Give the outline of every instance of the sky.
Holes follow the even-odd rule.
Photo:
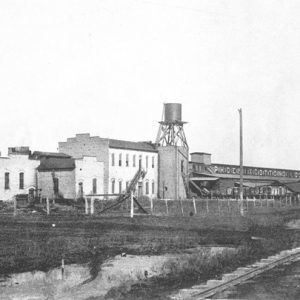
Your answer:
[[[87,1],[45,0],[0,0],[0,147],[3,156],[7,154],[7,147],[27,145],[33,150],[57,151],[58,142],[81,133],[134,141],[155,140],[164,103],[173,102],[183,103],[183,120],[188,122],[184,127],[191,152],[208,152],[212,154],[212,161],[218,163],[239,164],[239,108],[243,109],[244,141],[244,164],[265,167],[300,169],[300,1],[296,0],[148,0],[91,0]]]

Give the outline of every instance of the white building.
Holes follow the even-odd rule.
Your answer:
[[[39,161],[31,158],[29,148],[27,147],[14,147],[9,149],[7,157],[0,157],[0,200],[11,200],[15,195],[20,194],[28,194],[30,189],[36,190],[36,169],[39,165]]]
[[[152,198],[157,197],[158,171],[158,152],[154,144],[150,142],[134,142],[119,140],[103,138],[96,136],[90,136],[90,134],[78,134],[72,138],[68,138],[66,142],[59,142],[59,152],[67,154],[76,159],[81,159],[85,156],[95,156],[98,162],[103,162],[103,179],[102,177],[103,191],[106,194],[118,194],[124,191],[138,171],[140,165],[146,172],[146,176],[138,181],[137,194],[147,196]]]
[[[99,162],[96,157],[85,156],[75,160],[75,178],[76,194],[77,198],[81,194],[85,195],[94,194],[103,194],[104,192],[103,180],[104,176],[104,166],[103,162]]]

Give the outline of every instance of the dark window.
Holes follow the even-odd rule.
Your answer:
[[[97,194],[97,180],[95,177],[93,180],[93,194]]]
[[[142,155],[139,155],[139,167],[141,170],[142,166]]]
[[[155,164],[154,159],[155,161],[154,155],[152,158],[152,168],[154,168]]]
[[[24,173],[22,172],[20,173],[19,174],[19,189],[24,189]]]
[[[122,166],[122,154],[120,152],[119,157],[119,166]]]
[[[152,194],[156,193],[155,192],[155,184],[153,180],[152,182]]]
[[[112,183],[111,191],[113,195],[115,192],[115,181],[113,178]]]
[[[6,190],[10,188],[9,174],[7,171],[5,174],[5,188]]]
[[[147,180],[146,185],[146,193],[148,196],[149,192],[149,183]]]
[[[126,167],[130,166],[129,165],[129,154],[126,154]]]
[[[136,155],[133,155],[133,167],[136,167]]]
[[[113,152],[111,155],[111,160],[112,166],[115,166],[115,155]]]
[[[148,156],[146,156],[146,169],[148,169]]]
[[[59,179],[55,177],[53,180],[54,184],[54,193],[57,194],[58,194],[59,190]]]
[[[184,172],[184,160],[181,160],[181,172]]]
[[[119,181],[119,194],[121,194],[122,190],[122,181]]]

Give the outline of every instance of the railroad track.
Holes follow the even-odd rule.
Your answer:
[[[170,295],[170,298],[174,300],[186,299],[206,299],[231,287],[242,283],[249,279],[254,277],[262,273],[275,267],[283,264],[292,262],[300,259],[300,247],[288,250],[283,251],[276,255],[268,257],[267,259],[262,259],[254,264],[239,268],[233,272],[228,274],[224,274],[221,280],[210,280],[203,284],[193,286],[188,289],[182,289],[176,294]]]

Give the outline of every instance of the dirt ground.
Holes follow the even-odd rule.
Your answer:
[[[62,257],[66,264],[75,263],[85,263],[95,259],[99,262],[124,252],[132,254],[148,255],[152,254],[177,253],[184,249],[201,245],[220,246],[237,246],[250,241],[252,235],[257,233],[264,228],[276,232],[276,228],[290,219],[296,219],[299,215],[299,209],[284,211],[271,214],[264,213],[246,216],[228,215],[189,216],[183,217],[149,216],[136,216],[132,219],[126,216],[114,215],[89,216],[81,215],[68,215],[58,212],[49,216],[33,212],[19,213],[15,218],[11,215],[1,216],[0,221],[0,273],[4,274],[36,270],[46,270],[60,265]]]

